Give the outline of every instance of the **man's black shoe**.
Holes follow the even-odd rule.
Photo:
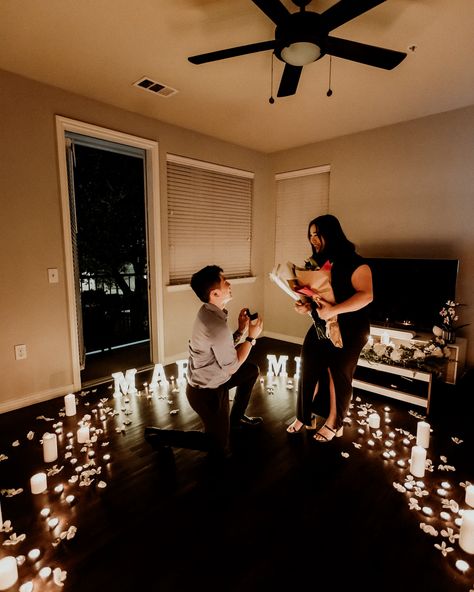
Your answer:
[[[252,417],[244,415],[239,421],[238,423],[232,425],[232,429],[251,428],[256,427],[263,423],[263,417]]]

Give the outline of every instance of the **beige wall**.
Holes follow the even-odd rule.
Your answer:
[[[474,168],[474,106],[454,111],[273,154],[271,158],[272,177],[274,173],[327,164],[331,165],[330,196],[330,212],[339,217],[348,237],[356,243],[361,254],[369,256],[458,258],[460,262],[457,291],[457,299],[469,306],[462,309],[462,323],[472,323],[458,334],[469,338],[468,351],[469,366],[474,363]],[[267,281],[265,293],[266,327],[278,334],[301,336],[301,325],[307,326],[306,319],[288,317],[286,310],[289,306],[287,297]],[[273,236],[268,237],[264,266],[269,269],[273,264]]]
[[[252,265],[257,280],[250,284],[236,284],[230,313],[235,322],[237,311],[245,305],[263,310],[263,236],[258,231],[264,224],[268,186],[267,159],[265,155],[102,104],[4,72],[0,70],[0,204],[1,208],[0,255],[1,282],[0,287],[0,412],[5,411],[66,393],[72,388],[73,377],[68,324],[69,315],[65,281],[65,256],[63,244],[55,121],[55,114],[157,141],[159,145],[163,267],[163,286],[167,285],[166,184],[165,156],[168,152],[255,172],[254,194],[255,198],[254,223],[255,246]],[[165,346],[162,364],[186,354],[190,327],[200,303],[192,291],[171,292],[163,290]],[[17,362],[14,357],[14,344],[27,344],[28,358]],[[58,267],[60,284],[48,284],[47,271],[48,267]],[[190,227],[189,240],[197,240]]]
[[[63,394],[71,390],[72,368],[65,275],[65,269],[54,115],[58,114],[159,142],[163,265],[163,286],[167,284],[165,155],[170,152],[255,172],[255,196],[253,270],[258,279],[253,284],[234,284],[231,319],[244,304],[264,313],[266,334],[300,340],[308,327],[307,320],[294,313],[289,302],[267,279],[273,264],[274,200],[273,173],[323,164],[331,164],[330,211],[340,217],[349,237],[357,243],[364,255],[459,257],[461,264],[458,299],[469,304],[462,321],[472,323],[474,263],[473,201],[474,107],[270,155],[265,155],[131,113],[0,71],[0,200],[1,204],[0,261],[1,280],[0,289],[0,412]],[[191,291],[171,292],[163,289],[165,344],[164,363],[181,356],[186,350],[190,327],[199,304]],[[20,342],[28,346],[28,359],[15,362],[13,347]],[[61,281],[53,286],[47,282],[47,267],[58,267]],[[461,332],[470,339],[470,364],[474,363],[472,325]],[[190,228],[190,241],[195,239]]]

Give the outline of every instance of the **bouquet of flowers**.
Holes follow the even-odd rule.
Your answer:
[[[331,284],[331,263],[327,262],[320,268],[307,265],[304,269],[288,261],[285,265],[277,264],[270,274],[270,279],[295,300],[300,300],[311,303],[311,314],[318,338],[329,338],[336,347],[342,347],[342,339],[337,319],[337,315],[325,321],[319,318],[316,310],[317,306],[314,300],[314,296],[319,296],[330,303],[334,304],[335,300]]]

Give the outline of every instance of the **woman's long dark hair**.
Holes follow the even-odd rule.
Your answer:
[[[311,226],[315,225],[318,236],[323,238],[325,242],[324,249],[318,254],[312,244],[312,257],[321,266],[327,259],[332,261],[342,256],[346,256],[355,252],[355,246],[346,236],[343,231],[339,220],[334,216],[330,214],[326,214],[317,217],[309,222],[307,234],[310,241],[310,232]]]

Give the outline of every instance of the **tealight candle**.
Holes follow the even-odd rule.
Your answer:
[[[17,582],[18,578],[18,569],[17,565],[16,558],[12,556],[6,556],[0,560],[0,590],[7,590]]]
[[[425,473],[426,449],[423,447],[414,445],[411,452],[410,473],[417,477],[423,477]]]
[[[90,434],[89,427],[87,426],[81,426],[77,431],[77,442],[80,443],[86,443],[90,438]]]
[[[467,562],[461,559],[460,559],[456,561],[455,565],[457,569],[463,573],[468,570],[470,566],[469,565]]]
[[[383,453],[383,457],[387,459],[390,459],[390,456],[389,452],[385,451]]]
[[[30,478],[30,482],[31,492],[34,494],[39,494],[44,492],[47,488],[47,477],[45,473],[41,472],[34,475]]]
[[[32,592],[33,590],[34,585],[32,581],[25,581],[19,588],[19,592]]]
[[[50,433],[46,432],[43,436],[43,454],[44,462],[48,463],[57,460],[58,456],[57,437],[55,433]]]
[[[367,442],[368,445],[370,446],[374,446],[375,444],[375,442],[371,439],[370,438]]]
[[[52,569],[49,567],[44,567],[40,569],[39,574],[40,578],[41,578],[44,580],[48,578],[51,574],[52,573]]]
[[[456,525],[456,526],[460,527],[462,522],[462,518],[458,517],[456,518],[455,518],[454,522]]]
[[[66,416],[72,416],[76,415],[76,399],[74,394],[70,393],[71,394],[67,394],[64,398],[65,404],[65,412]]]
[[[466,510],[463,514],[460,529],[459,540],[459,544],[462,549],[468,553],[473,554],[474,552],[474,510]]]
[[[471,507],[474,507],[474,485],[470,485],[466,487],[465,494],[465,503]]]
[[[403,459],[401,459],[397,461],[397,465],[401,467],[404,467],[406,463],[405,462]]]
[[[358,430],[357,430],[359,434],[363,435],[365,432],[366,431],[362,428],[358,428]]]
[[[430,507],[426,506],[425,505],[422,509],[422,511],[425,515],[430,516],[434,515],[433,514],[433,510]]]
[[[441,484],[441,486],[445,489],[449,489],[451,486],[449,482],[445,481],[444,480]]]
[[[368,417],[368,423],[370,428],[374,429],[378,429],[380,426],[380,416],[376,413],[371,413]]]
[[[53,529],[58,525],[59,521],[59,519],[57,518],[50,518],[48,521],[48,526],[52,529]]]
[[[107,462],[109,461],[111,457],[110,454],[107,453],[103,455],[103,460]]]
[[[440,517],[444,520],[450,520],[451,516],[448,512],[444,511],[441,511],[440,513]]]
[[[387,406],[385,406],[384,409],[385,412],[390,412],[391,410],[391,408]]]
[[[53,488],[56,493],[62,493],[64,489],[64,488],[63,484],[59,484]]]
[[[31,550],[28,553],[28,557],[31,561],[35,561],[39,558],[40,554],[40,550],[36,548]]]
[[[417,425],[416,445],[422,447],[427,448],[429,447],[430,433],[430,424],[424,421],[419,421]]]
[[[50,508],[45,507],[40,511],[40,515],[44,518],[48,517],[49,516],[51,511]]]
[[[447,495],[447,491],[446,490],[442,488],[438,488],[437,490],[437,494],[443,497],[445,497]]]
[[[413,483],[411,482],[406,482],[404,485],[407,490],[412,490],[413,488]]]
[[[396,453],[393,449],[389,451],[389,455],[393,458],[397,457],[396,456]]]

